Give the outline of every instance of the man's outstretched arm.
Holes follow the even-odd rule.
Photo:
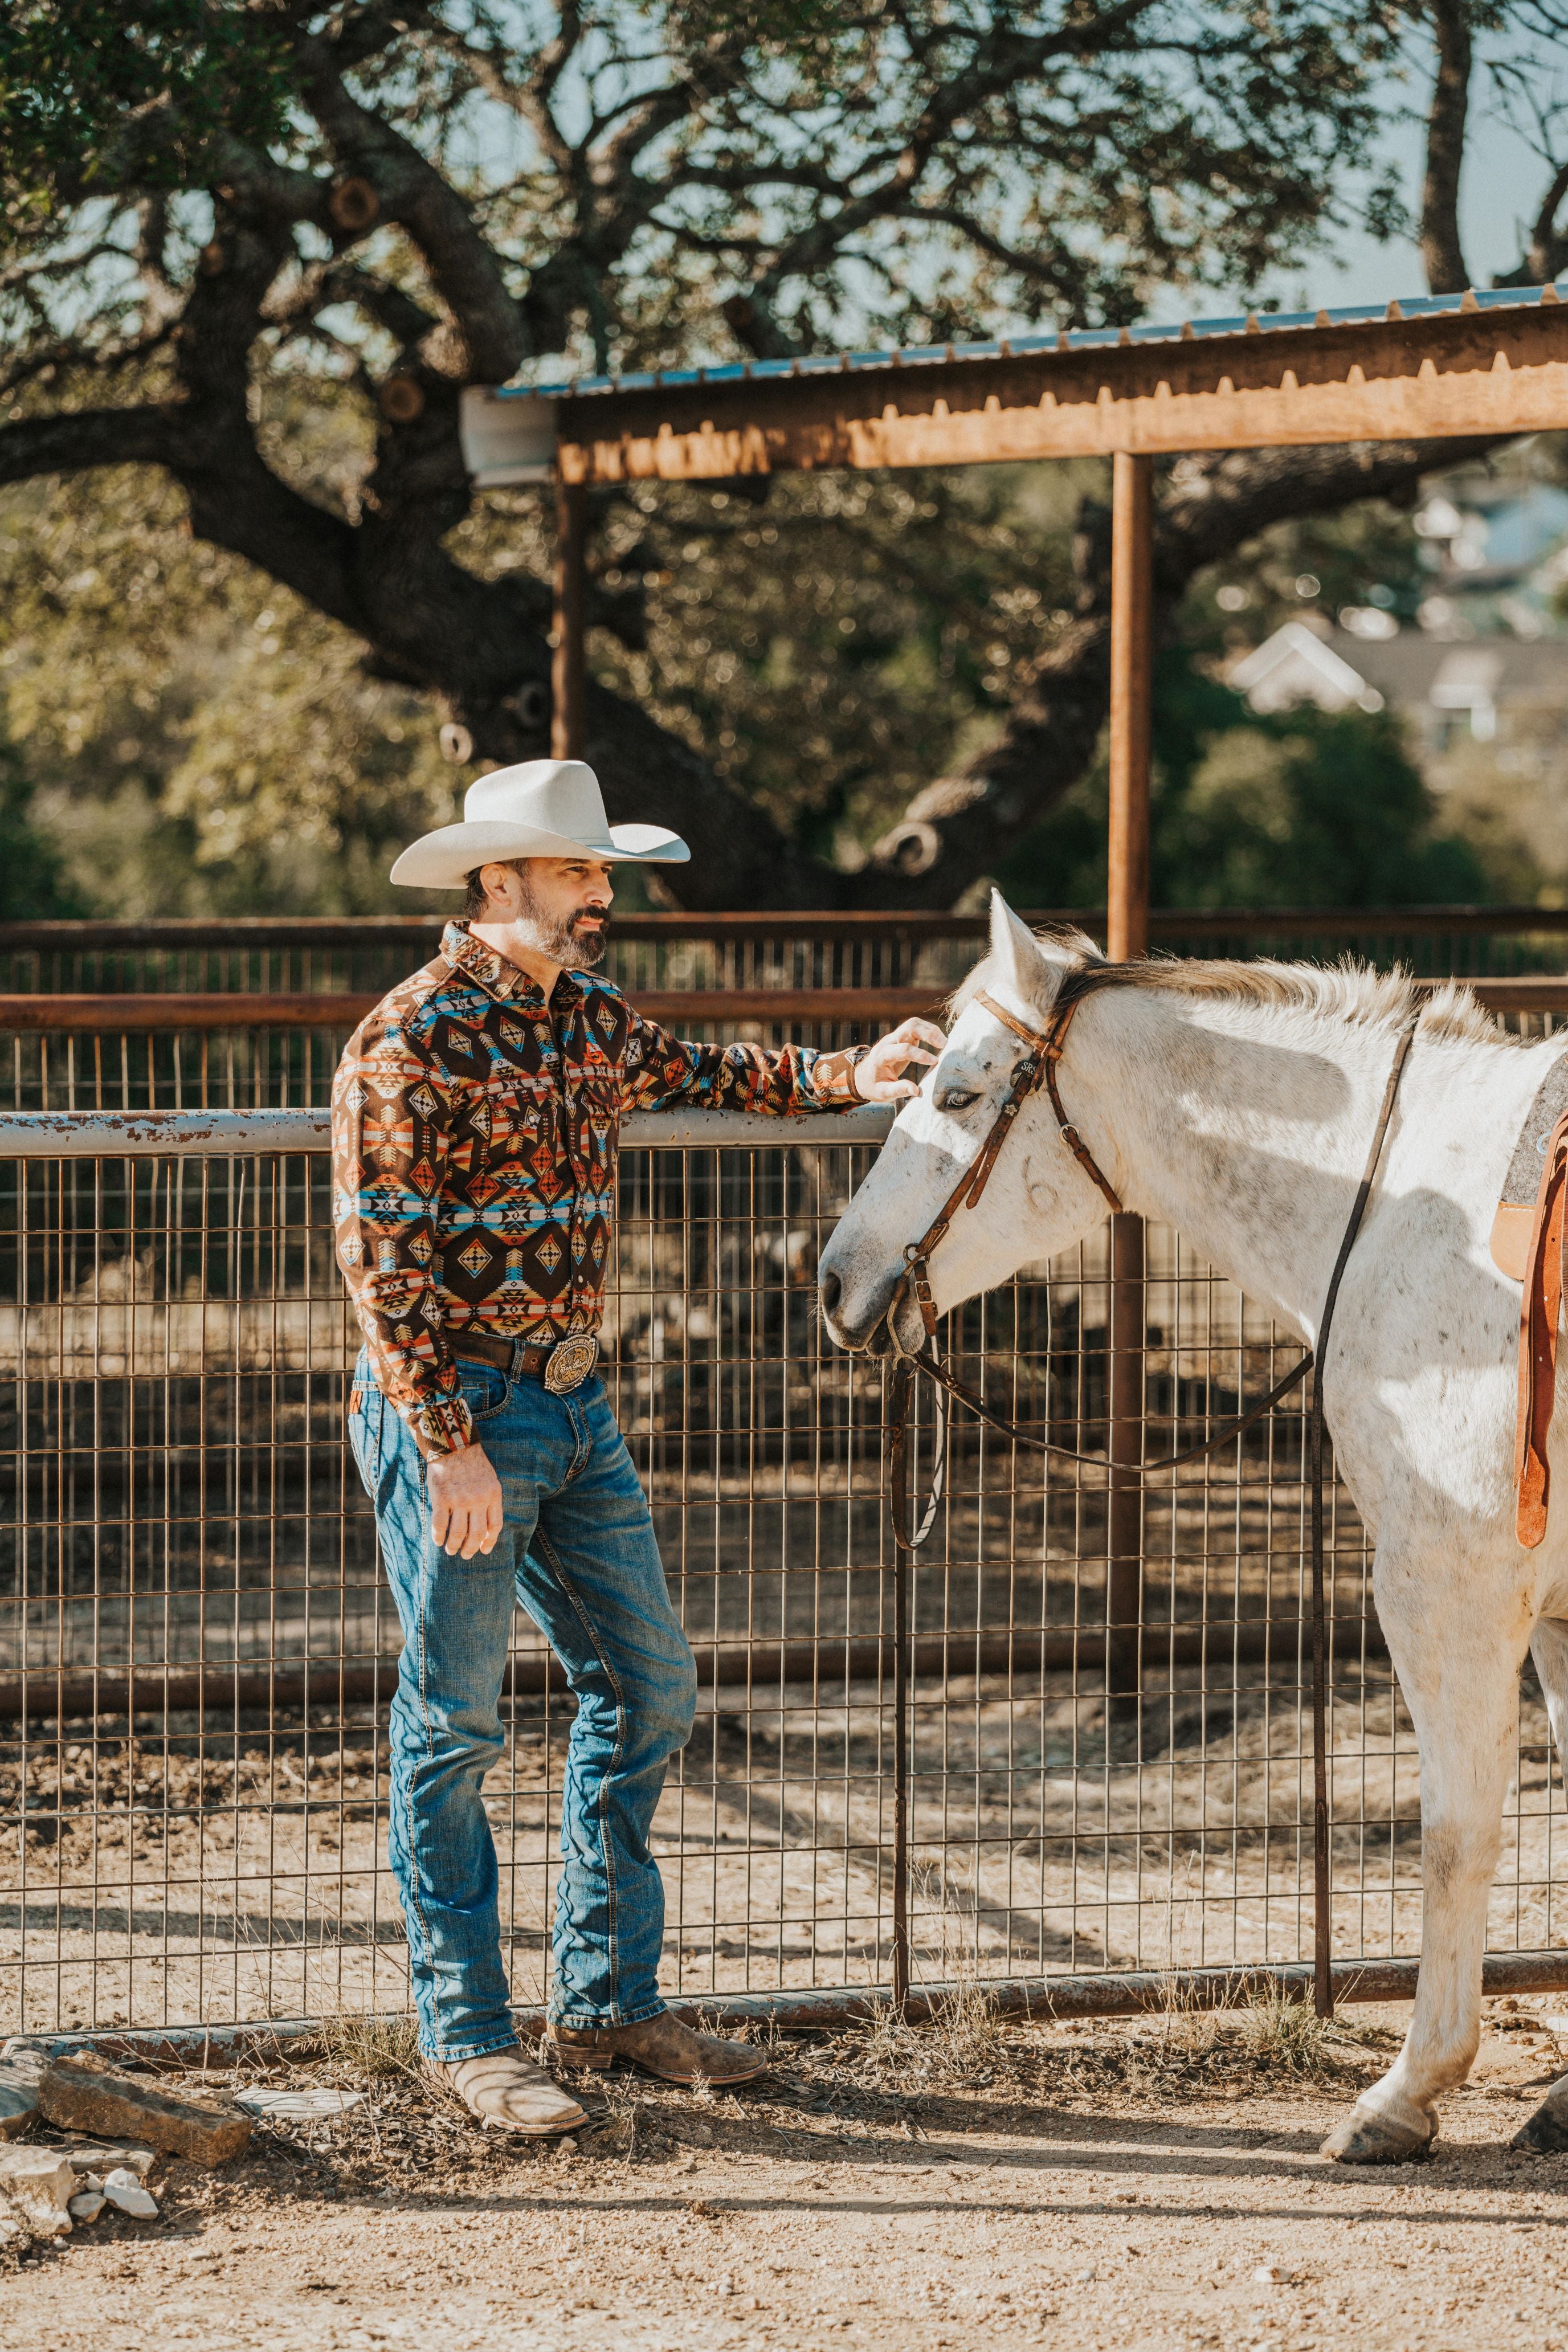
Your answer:
[[[725,1108],[784,1117],[849,1108],[867,1101],[900,1101],[918,1091],[920,1073],[936,1060],[945,1042],[942,1032],[929,1021],[910,1019],[873,1045],[826,1052],[796,1045],[771,1049],[751,1045],[721,1046],[675,1038],[633,1011],[626,1054],[626,1108],[656,1109],[683,1106]]]

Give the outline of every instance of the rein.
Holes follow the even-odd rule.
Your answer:
[[[1013,1124],[1028,1097],[1045,1085],[1062,1140],[1116,1214],[1124,1213],[1121,1201],[1066,1112],[1057,1076],[1068,1032],[1086,989],[1054,1012],[1044,1032],[1028,1028],[983,991],[974,999],[1030,1047],[1013,1076],[981,1152],[944,1201],[923,1236],[905,1247],[905,1271],[897,1285],[885,1318],[895,1359],[889,1420],[889,1516],[897,1551],[910,1556],[923,1545],[934,1522],[944,1485],[947,1415],[940,1401],[950,1396],[1012,1442],[1073,1462],[1103,1464],[1108,1456],[1075,1450],[1032,1433],[1000,1412],[952,1372],[936,1349],[937,1319],[928,1263],[959,1211],[978,1205]],[[1263,1419],[1318,1364],[1310,1409],[1309,1467],[1310,1483],[1315,1906],[1314,2003],[1320,2017],[1331,2014],[1329,1844],[1323,1481],[1324,1433],[1321,1373],[1341,1285],[1372,1193],[1406,1060],[1421,1014],[1418,1007],[1401,1026],[1372,1143],[1328,1286],[1316,1343],[1259,1401],[1203,1441],[1137,1467],[1141,1477],[1204,1459]],[[908,1440],[915,1379],[921,1372],[936,1385],[939,1402],[932,1486],[920,1527],[910,1534]],[[910,1353],[899,1341],[896,1325],[905,1295],[912,1295],[921,1313],[926,1345]]]

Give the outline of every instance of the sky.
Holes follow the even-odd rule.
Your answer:
[[[1489,285],[1496,272],[1516,266],[1523,246],[1520,224],[1533,219],[1545,189],[1548,168],[1508,123],[1493,114],[1473,123],[1460,188],[1461,240],[1474,284]],[[1419,254],[1413,241],[1393,240],[1381,244],[1363,235],[1342,239],[1339,265],[1326,253],[1291,279],[1290,291],[1304,291],[1306,306],[1332,306],[1389,299],[1426,291]],[[1392,124],[1381,144],[1382,154],[1398,159],[1407,206],[1414,212],[1419,194],[1424,162],[1423,127],[1416,122]]]

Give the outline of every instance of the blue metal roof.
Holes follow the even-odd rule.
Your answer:
[[[901,366],[939,366],[959,362],[1004,358],[1044,352],[1084,352],[1131,344],[1173,342],[1258,331],[1265,333],[1451,314],[1463,310],[1551,304],[1561,299],[1554,286],[1474,290],[1462,294],[1413,297],[1394,302],[1286,313],[1252,312],[1178,323],[1028,332],[972,344],[942,344],[805,356],[797,359],[745,362],[685,370],[581,377],[544,385],[500,387],[499,396],[510,399],[543,399],[780,379]]]

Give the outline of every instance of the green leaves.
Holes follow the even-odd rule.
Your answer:
[[[279,135],[285,121],[289,89],[286,31],[268,13],[212,0],[144,0],[132,7],[109,0],[13,0],[0,16],[0,173],[8,203],[27,208],[140,186],[174,188],[199,181],[220,135],[226,133],[259,146]]]

